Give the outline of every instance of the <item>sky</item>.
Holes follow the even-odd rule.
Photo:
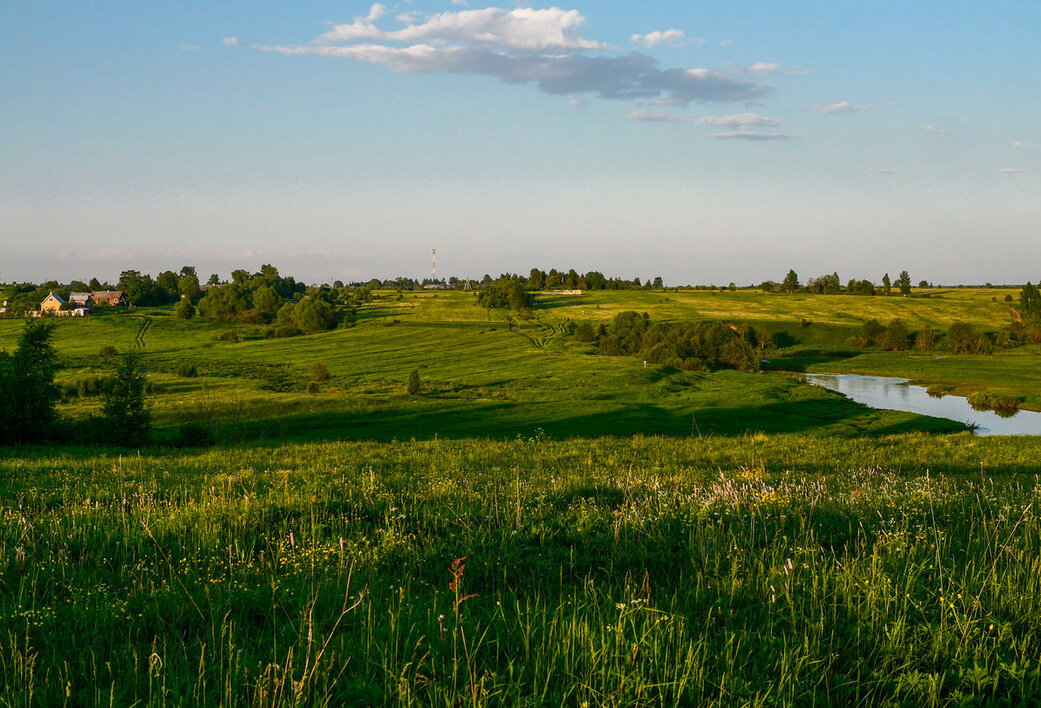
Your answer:
[[[452,0],[399,2],[156,1],[34,2],[0,3],[0,282],[114,278],[125,268],[154,273],[192,263],[204,275],[269,264],[308,282],[430,275],[430,249],[438,248],[438,274],[470,277],[551,267],[643,278],[662,276],[668,284],[752,284],[796,270],[803,280],[826,273],[873,280],[908,269],[913,279],[942,283],[1018,283],[1041,278],[1041,4],[1035,0],[951,1],[706,0],[645,3],[577,0],[556,5]]]

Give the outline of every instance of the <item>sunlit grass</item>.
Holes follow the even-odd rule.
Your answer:
[[[0,461],[3,503],[0,507],[0,686],[6,703],[384,704],[552,705],[802,705],[815,702],[952,704],[967,701],[1027,703],[1041,691],[1041,521],[1036,513],[1041,491],[1034,473],[1041,445],[1033,440],[981,439],[960,435],[847,440],[783,436],[683,441],[649,438],[559,442],[539,440],[332,444],[135,456],[83,451],[22,450]]]

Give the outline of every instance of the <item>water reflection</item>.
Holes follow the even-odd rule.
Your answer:
[[[906,385],[907,379],[903,378],[841,374],[812,373],[805,376],[808,382],[842,393],[853,400],[874,408],[900,410],[935,417],[943,418],[978,426],[975,432],[979,435],[1041,435],[1041,413],[1030,411],[1019,411],[1009,416],[1006,412],[1000,415],[992,411],[978,411],[973,409],[964,397],[955,396],[931,397],[922,386]]]

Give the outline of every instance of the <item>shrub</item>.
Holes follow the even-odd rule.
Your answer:
[[[320,393],[321,389],[320,385],[318,381],[309,381],[306,388],[307,393],[314,394]]]
[[[117,349],[111,345],[103,345],[99,350],[99,355],[103,357],[115,357],[118,353]]]
[[[596,332],[591,324],[587,322],[584,322],[576,327],[574,334],[574,339],[579,342],[593,342],[596,338]]]
[[[879,342],[884,334],[886,329],[875,319],[871,319],[865,322],[864,322],[861,328],[861,336],[865,339],[871,342]]]
[[[242,324],[261,325],[269,323],[268,317],[265,313],[258,309],[250,309],[239,313],[234,316],[235,321]]]
[[[889,324],[886,329],[882,339],[882,348],[892,351],[900,351],[908,349],[909,332],[903,322],[899,319],[894,319]]]
[[[408,395],[413,396],[419,395],[421,391],[421,384],[418,369],[413,369],[409,375],[407,383],[407,391]]]
[[[185,362],[179,365],[176,371],[177,375],[184,378],[191,378],[197,376],[197,365]]]
[[[229,330],[215,336],[214,339],[216,341],[239,342],[241,338],[237,332]]]
[[[26,323],[14,354],[0,353],[0,400],[3,404],[0,408],[0,444],[28,442],[44,439],[50,434],[57,419],[56,406],[62,392],[53,380],[57,367],[55,349],[51,343],[52,327],[38,320],[31,320]]]
[[[1006,302],[1013,302],[1013,298],[1011,294],[1006,294],[1004,298],[1005,303]]]
[[[271,338],[286,338],[296,336],[302,332],[294,325],[290,323],[283,323],[279,322],[267,330],[266,337]]]
[[[112,440],[118,444],[139,445],[147,441],[151,426],[151,414],[145,398],[148,383],[137,355],[128,351],[117,368],[110,386],[104,395],[103,413],[107,429]]]
[[[915,341],[915,348],[920,351],[930,351],[935,348],[936,340],[936,332],[930,328],[922,329],[916,336]]]
[[[206,424],[198,422],[190,422],[179,427],[176,443],[179,447],[209,447],[214,445],[216,441],[212,427]]]
[[[770,338],[770,341],[775,348],[783,348],[792,346],[797,343],[795,337],[785,331],[775,332]]]
[[[323,361],[315,361],[310,368],[310,376],[313,381],[321,381],[330,379],[332,375]]]
[[[196,314],[196,309],[190,298],[184,297],[175,305],[174,310],[175,317],[178,319],[187,320],[194,318]]]

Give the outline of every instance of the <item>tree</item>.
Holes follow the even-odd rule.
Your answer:
[[[936,334],[934,330],[930,328],[925,328],[918,333],[915,339],[915,348],[921,351],[930,351],[935,348],[936,338]]]
[[[885,273],[883,277],[882,282],[884,293],[887,296],[891,294],[892,285],[889,274]]]
[[[1035,317],[1041,314],[1041,292],[1038,287],[1028,282],[1023,286],[1020,295],[1021,315],[1025,317]]]
[[[31,320],[26,323],[14,353],[0,352],[0,400],[4,401],[0,409],[0,444],[32,442],[44,439],[49,435],[57,416],[56,405],[61,393],[53,380],[57,367],[55,350],[51,342],[52,330],[51,326],[39,320]]]
[[[172,271],[168,270],[160,273],[155,280],[156,284],[163,292],[164,299],[169,302],[173,302],[177,299],[179,292],[179,277]]]
[[[185,297],[178,301],[174,308],[175,318],[185,320],[192,319],[196,313],[196,308],[189,298]]]
[[[181,276],[177,285],[177,290],[180,295],[194,302],[199,297],[201,290],[198,278],[193,271]],[[182,274],[184,271],[186,267],[182,269]]]
[[[660,276],[656,276],[653,281],[653,289],[658,290],[663,289],[663,278]]]
[[[900,351],[908,349],[909,332],[905,324],[899,319],[894,319],[888,325],[882,340],[882,348],[893,351]]]
[[[141,367],[138,355],[131,351],[126,351],[104,396],[103,413],[107,430],[112,440],[120,444],[139,445],[148,441],[151,425],[151,413],[145,398],[147,379]]]
[[[896,282],[897,285],[900,290],[902,296],[909,296],[911,293],[911,279],[907,271],[902,270]]]
[[[794,269],[790,269],[782,282],[782,289],[788,293],[795,293],[799,288],[799,279]]]
[[[218,285],[220,282],[219,274],[214,273],[209,276],[207,283],[209,285]]]
[[[413,369],[409,375],[407,385],[407,393],[411,396],[416,396],[420,394],[421,390],[421,384],[418,369]]]

